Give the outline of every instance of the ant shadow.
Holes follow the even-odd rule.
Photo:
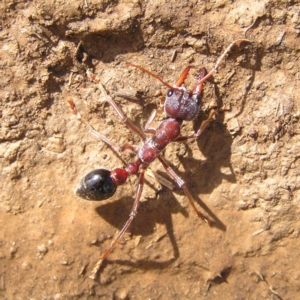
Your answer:
[[[212,222],[211,226],[225,232],[227,227],[206,204],[202,201],[200,197],[194,195],[205,194],[209,194],[225,180],[231,183],[236,183],[236,178],[231,163],[232,136],[223,123],[224,119],[224,114],[220,113],[216,115],[216,120],[210,124],[196,141],[199,149],[206,159],[201,161],[194,158],[192,150],[188,143],[185,143],[187,154],[185,158],[177,156],[186,171],[180,172],[174,168],[177,174],[183,178],[188,177],[186,181],[186,185],[191,192],[195,200],[208,216]],[[164,197],[162,201],[154,200],[140,203],[137,215],[132,222],[128,231],[135,235],[147,236],[154,233],[155,224],[164,224],[173,249],[173,257],[163,262],[153,261],[145,259],[141,260],[135,259],[135,261],[129,260],[106,260],[101,267],[100,272],[108,264],[113,262],[119,264],[147,270],[152,269],[162,269],[166,268],[179,258],[179,250],[173,230],[172,214],[180,212],[187,218],[189,214],[181,206],[174,196]],[[96,212],[105,220],[113,226],[121,230],[124,224],[128,219],[132,207],[133,199],[130,197],[123,197],[118,200],[103,205],[96,208]],[[178,188],[174,191],[170,191],[163,187],[158,193],[159,196],[168,192],[171,196],[173,193],[185,195],[183,190]],[[194,129],[196,133],[202,122],[207,116],[201,118],[197,118],[194,122]],[[220,99],[220,93],[216,86],[215,91],[218,99]],[[162,167],[162,171],[157,172],[168,178]],[[223,167],[229,169],[226,174],[222,172]],[[243,104],[247,96],[248,92],[246,92],[243,98],[242,104]],[[222,107],[222,101],[219,100],[218,107]],[[172,168],[172,163],[168,162]],[[195,176],[190,176],[190,174],[195,174]]]
[[[154,199],[142,202],[139,205],[138,212],[136,216],[133,220],[128,230],[133,236],[147,236],[153,234],[155,231],[155,226],[158,224],[164,224],[166,235],[169,239],[173,250],[173,257],[164,261],[156,261],[145,259],[135,259],[135,261],[129,260],[122,260],[118,259],[113,261],[106,259],[101,268],[100,272],[107,264],[116,263],[119,265],[125,265],[141,269],[149,270],[150,269],[162,269],[166,268],[179,258],[179,250],[174,233],[172,219],[172,214],[180,212],[187,217],[187,212],[179,205],[181,204],[174,205],[173,199],[169,197],[163,197],[163,199]],[[96,208],[96,212],[107,222],[116,228],[120,230],[128,219],[132,208],[133,200],[131,197],[122,197],[115,201],[110,202]],[[163,190],[163,194],[167,193],[172,194],[172,192]]]
[[[211,194],[214,189],[221,184],[223,179],[233,183],[237,181],[232,167],[230,163],[231,155],[232,137],[223,124],[223,113],[217,115],[216,120],[209,125],[198,140],[196,141],[199,149],[206,159],[204,162],[194,158],[192,150],[188,143],[185,142],[187,154],[185,158],[177,156],[185,169],[184,173],[174,169],[184,179],[188,177],[186,184],[198,204],[209,217],[212,222],[211,226],[225,232],[227,227],[206,204],[196,195],[203,194]],[[146,259],[138,260],[121,260],[119,259],[112,261],[107,258],[101,267],[100,274],[107,264],[115,263],[141,269],[162,269],[166,268],[179,258],[179,249],[174,235],[172,219],[172,214],[180,213],[187,218],[189,214],[177,201],[173,193],[184,195],[183,189],[177,188],[172,191],[164,187],[157,194],[159,199],[155,199],[140,203],[138,213],[132,222],[128,231],[135,236],[147,236],[154,233],[155,224],[164,224],[171,244],[173,249],[173,256],[171,259],[161,262]],[[120,230],[128,219],[130,214],[133,202],[133,198],[124,196],[115,201],[106,203],[96,208],[98,215],[111,225]],[[195,132],[203,121],[201,117],[194,121]],[[228,167],[231,174],[223,174],[220,170],[224,167]],[[163,169],[157,173],[169,179]],[[145,184],[149,184],[146,179]],[[207,115],[202,117],[206,119]],[[173,168],[172,163],[169,163]],[[196,176],[189,176],[193,174]]]
[[[224,179],[229,182],[234,183],[236,182],[236,177],[230,162],[231,156],[232,139],[229,132],[225,128],[221,120],[217,116],[217,120],[210,124],[196,141],[199,150],[205,158],[204,160],[195,159],[191,148],[189,144],[185,143],[187,155],[185,157],[177,156],[184,169],[184,172],[178,172],[183,179],[187,178],[186,183],[195,200],[212,221],[211,227],[215,227],[222,231],[226,231],[226,226],[209,207],[209,206],[204,203],[198,195],[201,194],[206,194],[210,195],[213,191],[216,188],[221,184]],[[202,121],[198,120],[195,123],[195,131],[198,130]],[[231,171],[226,174],[221,172],[222,168],[227,168]]]
[[[224,120],[224,113],[218,113],[216,116],[214,121],[210,123],[198,139],[196,140],[198,148],[206,160],[195,159],[191,148],[188,142],[184,142],[187,154],[186,157],[177,156],[185,170],[184,172],[177,172],[184,178],[193,173],[193,176],[188,176],[189,180],[186,183],[188,188],[190,189],[195,200],[204,211],[208,214],[212,221],[212,226],[222,231],[226,232],[226,226],[201,199],[199,196],[195,197],[195,195],[204,194],[210,195],[216,187],[217,188],[224,180],[231,183],[236,183],[236,177],[233,169],[231,165],[231,151],[233,139],[230,133],[223,124]],[[194,131],[197,132],[201,124],[209,116],[202,112],[198,118],[194,120]],[[219,90],[213,79],[211,79],[213,85],[214,85],[217,98],[217,106],[222,108],[223,104]],[[231,171],[226,174],[221,172],[222,168],[227,168]]]
[[[196,176],[188,176],[187,187],[190,189],[195,200],[212,221],[212,226],[222,231],[226,231],[226,226],[202,200],[196,195],[210,193],[225,179],[230,182],[237,182],[230,164],[232,138],[220,122],[215,121],[207,128],[197,143],[200,150],[207,159],[203,163],[194,158],[191,148],[187,145],[187,157],[183,158],[179,158],[185,168],[185,172],[176,172],[184,178],[187,174],[196,173]],[[100,274],[107,264],[115,263],[119,265],[124,265],[146,270],[153,269],[162,269],[166,268],[179,258],[179,250],[173,230],[172,214],[180,213],[187,218],[189,214],[177,201],[173,193],[185,195],[181,189],[176,187],[175,191],[171,191],[164,187],[157,194],[159,199],[154,199],[140,203],[138,213],[132,222],[128,231],[135,236],[147,236],[154,233],[156,224],[164,224],[169,239],[173,250],[173,257],[167,260],[161,262],[146,259],[124,260],[106,260],[101,267]],[[106,203],[96,208],[98,215],[114,227],[120,230],[128,219],[130,214],[133,202],[132,197],[124,196],[115,201]],[[228,175],[221,173],[221,167],[228,166],[232,172]],[[196,127],[202,122],[197,119],[195,126]],[[167,175],[162,171],[160,173],[167,178]],[[151,185],[146,180],[145,184]]]

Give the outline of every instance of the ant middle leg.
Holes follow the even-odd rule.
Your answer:
[[[100,140],[101,140],[115,151],[116,153],[120,153],[126,150],[129,150],[135,153],[137,153],[139,149],[139,147],[128,143],[123,144],[125,145],[119,146],[114,143],[105,136],[99,132],[94,129],[92,125],[90,125],[88,121],[82,117],[80,113],[79,113],[73,100],[67,100],[68,104],[72,112],[77,118],[80,122],[84,124],[89,132],[94,136]]]
[[[189,201],[191,205],[195,211],[198,217],[200,218],[211,226],[212,226],[212,221],[210,220],[200,212],[199,211],[196,206],[195,204],[195,200],[194,199],[187,188],[184,180],[175,173],[175,172],[161,156],[158,156],[159,161],[160,161],[170,177],[174,180],[179,187],[182,188]]]
[[[121,109],[122,108],[119,108],[115,101],[109,96],[101,83],[98,84],[98,85],[107,102],[111,105],[123,123],[125,123],[130,130],[135,133],[140,137],[142,141],[145,141],[146,140],[146,136],[144,134],[138,127],[134,125],[132,121],[126,117]]]
[[[105,143],[115,151],[119,153],[120,152],[122,152],[121,148],[99,132],[94,129],[92,125],[89,124],[87,120],[84,119],[78,111],[73,100],[67,100],[68,104],[73,114],[76,116],[79,121],[85,125],[87,129],[92,135],[101,140]]]
[[[100,90],[104,96],[106,101],[110,104],[116,113],[123,123],[125,123],[130,130],[135,133],[140,137],[142,141],[146,141],[146,137],[144,133],[136,126],[135,126],[131,120],[127,118],[121,109],[117,104],[112,98],[112,97],[108,95],[105,89],[98,79],[97,80],[96,76],[89,71],[87,71],[87,74],[90,79],[97,84]]]

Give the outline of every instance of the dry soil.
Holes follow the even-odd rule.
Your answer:
[[[244,0],[187,1],[91,0],[43,1],[5,0],[0,2],[0,111],[1,115],[0,142],[1,186],[0,195],[0,299],[298,299],[300,294],[299,215],[300,191],[300,171],[299,84],[300,6],[298,1]],[[159,108],[159,98],[168,91],[160,82],[137,69],[126,67],[126,62],[138,64],[159,75],[166,82],[174,84],[186,66],[195,65],[186,81],[186,88],[192,88],[197,79],[197,68],[204,67],[209,71],[225,49],[234,39],[247,38],[252,42],[234,46],[214,76],[205,83],[200,113],[196,121],[183,124],[182,134],[189,134],[198,128],[213,107],[221,110],[199,140],[186,143],[172,143],[164,152],[164,157],[185,181],[199,208],[216,223],[212,228],[198,218],[181,190],[176,188],[172,191],[147,175],[139,212],[128,232],[103,265],[96,281],[89,278],[94,265],[128,218],[137,187],[137,177],[132,175],[111,199],[99,203],[80,200],[73,192],[82,175],[102,166],[109,170],[135,160],[135,156],[130,151],[117,155],[102,142],[93,137],[68,109],[67,100],[73,99],[82,115],[99,131],[119,145],[127,142],[140,145],[139,139],[128,130],[105,101],[96,85],[85,75],[88,69],[96,75],[129,118],[142,129],[153,108]],[[150,169],[167,179],[166,173],[156,161]],[[154,126],[166,116],[160,112]]]

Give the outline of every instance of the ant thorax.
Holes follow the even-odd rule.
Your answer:
[[[177,88],[173,90],[171,88],[167,93],[165,100],[164,107],[165,112],[168,117],[174,118],[178,118],[185,121],[189,121],[193,120],[197,116],[199,109],[200,100],[197,94],[192,94],[182,87],[180,87],[180,90]]]
[[[169,118],[160,123],[157,129],[155,134],[150,138],[146,140],[146,141],[139,150],[138,155],[141,161],[148,164],[155,160],[160,153],[169,143],[173,141],[178,137],[180,133],[180,128],[183,121],[179,119]]]

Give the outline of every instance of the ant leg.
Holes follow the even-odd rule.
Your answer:
[[[157,111],[160,115],[161,114],[164,112],[164,108],[165,98],[166,97],[162,96],[160,97],[159,98],[159,104],[157,105],[158,107],[157,106]]]
[[[175,186],[173,182],[168,180],[149,168],[147,168],[146,174],[157,181],[157,182],[166,187],[170,190],[174,190]]]
[[[202,122],[200,127],[198,131],[194,134],[195,136],[195,138],[197,138],[202,134],[205,129],[213,119],[214,117],[218,112],[218,110],[211,110],[208,118]]]
[[[173,142],[181,142],[192,139],[196,139],[202,134],[205,129],[213,119],[214,117],[218,112],[218,110],[212,110],[210,113],[208,118],[202,122],[200,127],[198,131],[193,134],[189,136],[181,136],[175,139]]]
[[[98,84],[98,85],[101,91],[105,97],[106,101],[111,105],[119,117],[122,121],[124,123],[130,128],[132,132],[136,133],[140,137],[142,141],[146,141],[146,137],[142,131],[136,126],[132,123],[132,121],[127,118],[122,111],[111,97],[109,96],[101,83]]]
[[[129,150],[136,154],[137,154],[140,148],[139,146],[138,148],[138,146],[127,143],[125,143],[120,147],[120,151],[122,152],[126,150]]]
[[[192,91],[192,93],[195,89],[197,94],[199,97],[202,90],[202,85],[204,81],[205,81],[213,75],[217,70],[221,62],[227,54],[235,44],[239,44],[243,42],[250,42],[249,40],[245,39],[240,39],[232,42],[225,50],[221,56],[220,56],[212,70],[205,76],[204,75],[204,71],[201,72],[197,83],[194,87]],[[195,139],[199,137],[207,126],[212,121],[214,116],[218,113],[218,110],[212,110],[209,115],[208,119],[204,120],[201,125],[199,130],[195,133],[189,136],[185,136],[179,137],[173,141],[180,142],[185,141],[191,139]]]
[[[154,120],[157,114],[157,110],[160,114],[162,112],[164,105],[165,100],[163,96],[159,98],[160,104],[158,109],[154,109],[151,113],[151,114],[146,123],[144,128],[144,132],[146,133],[150,133],[154,135],[156,132],[156,128],[150,127],[150,126]]]
[[[146,169],[142,168],[139,177],[139,181],[137,190],[133,206],[129,216],[129,218],[118,235],[113,241],[110,246],[104,253],[99,261],[98,261],[89,277],[94,280],[96,278],[97,274],[99,271],[103,262],[122,237],[127,230],[129,226],[134,218],[136,216],[138,207],[140,202],[142,192],[144,183],[144,176]]]
[[[164,96],[161,96],[159,100],[160,102],[160,106],[159,110],[163,108],[164,106],[165,100]]]
[[[206,71],[205,68],[202,68],[199,73],[197,82],[196,84],[193,88],[190,93],[192,97],[194,91],[196,91],[197,97],[199,100],[199,106],[200,104],[200,98],[201,100],[200,96],[203,88],[203,82],[202,80],[205,76]]]
[[[250,43],[252,42],[246,39],[239,39],[234,41],[233,41],[225,50],[221,56],[220,56],[212,70],[204,77],[202,78],[200,82],[197,83],[198,85],[204,82],[214,74],[217,70],[222,60],[223,60],[226,55],[231,49],[235,44],[239,44],[243,42],[250,42]]]
[[[121,148],[119,146],[112,142],[107,138],[103,135],[94,129],[81,115],[78,111],[76,107],[74,102],[72,100],[68,100],[68,103],[70,108],[72,112],[77,118],[78,120],[86,126],[88,131],[97,138],[101,140],[117,152],[122,152]]]
[[[159,161],[160,161],[170,177],[174,180],[179,187],[182,188],[189,201],[191,205],[195,211],[198,217],[200,218],[211,226],[212,224],[212,222],[205,216],[200,212],[198,210],[195,205],[195,201],[194,199],[188,190],[185,183],[182,178],[179,177],[175,172],[161,156],[158,156]]]
[[[97,131],[84,119],[78,111],[76,107],[74,102],[72,100],[68,100],[68,103],[70,108],[72,112],[77,118],[79,121],[85,125],[87,129],[92,135],[101,140],[114,150],[115,152],[120,153],[126,150],[130,150],[135,153],[137,153],[139,149],[137,146],[126,143],[122,146],[121,147],[109,140],[108,138]]]
[[[103,86],[93,73],[92,74],[88,69],[87,72],[88,77],[98,85],[101,91],[104,96],[106,101],[110,104],[115,111],[122,122],[126,124],[131,131],[135,133],[140,137],[142,141],[146,141],[146,137],[142,131],[136,126],[132,123],[132,121],[127,118],[124,114],[122,110],[118,106],[111,96],[109,96]]]
[[[150,126],[154,120],[156,116],[157,112],[154,108],[154,110],[152,112],[145,125],[144,132],[146,133],[150,133],[154,135],[156,133],[156,129],[151,127]]]

